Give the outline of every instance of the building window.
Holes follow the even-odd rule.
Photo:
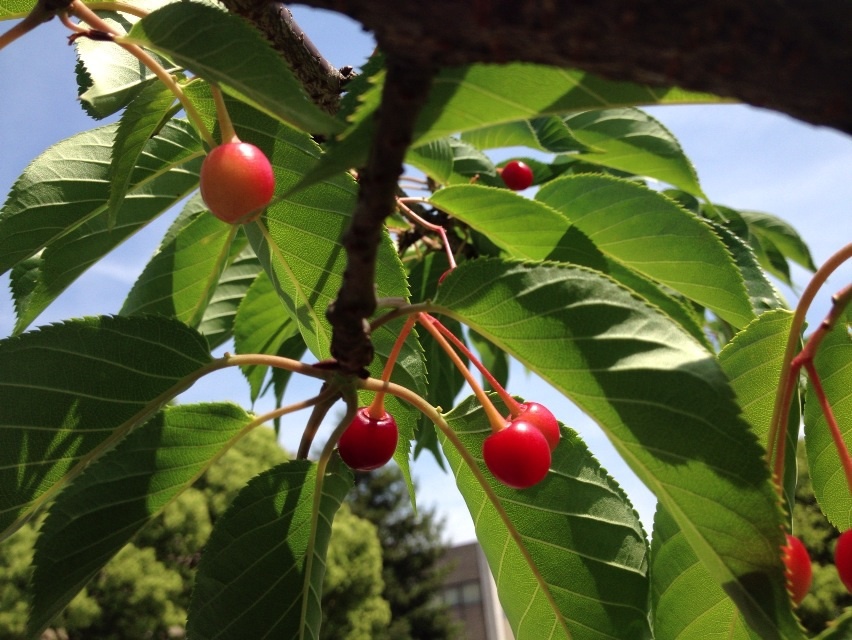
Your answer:
[[[464,605],[473,604],[481,602],[481,592],[479,582],[469,582],[462,585],[461,590],[461,598]]]

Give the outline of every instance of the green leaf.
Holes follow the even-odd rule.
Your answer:
[[[275,52],[259,31],[251,27],[243,18],[226,12],[211,5],[193,2],[180,2],[167,5],[151,13],[133,26],[125,40],[162,53],[210,82],[220,85],[225,92],[281,121],[312,133],[334,133],[339,127],[339,122],[319,109],[304,93],[300,84],[282,57]]]
[[[125,111],[120,121],[113,145],[110,188],[108,207],[112,224],[116,221],[121,203],[126,195],[133,171],[148,140],[162,129],[175,98],[171,91],[160,82],[145,86]]]
[[[89,38],[79,38],[74,42],[78,57],[76,70],[81,106],[90,117],[101,119],[116,113],[131,103],[144,90],[162,91],[163,87],[154,74],[131,53],[113,43],[93,40]],[[116,13],[111,13],[102,17],[118,32],[123,34],[130,30],[132,17]],[[177,70],[166,61],[154,56],[169,72],[173,73]]]
[[[777,291],[769,281],[750,246],[743,240],[727,227],[708,220],[708,223],[723,243],[734,260],[741,275],[754,313],[758,314],[785,306]]]
[[[23,330],[69,285],[93,263],[178,201],[197,186],[201,147],[193,129],[181,121],[172,121],[146,145],[115,223],[111,225],[107,208],[110,185],[111,148],[116,127],[110,126],[77,135],[52,147],[31,164],[14,185],[0,216],[0,272],[42,251],[36,273],[29,274],[36,282],[26,292],[26,298],[17,298],[18,320],[15,331]]]
[[[637,184],[611,177],[584,175],[565,177],[551,182],[540,189],[535,198],[563,213],[606,254],[645,275],[664,284],[714,311],[717,315],[737,328],[741,328],[755,317],[740,273],[718,236],[699,218],[658,193]]]
[[[176,318],[189,326],[198,327],[230,254],[230,248],[239,228],[222,222],[202,209],[175,233],[171,233],[145,268],[129,293],[120,311],[124,315],[158,314]]]
[[[0,3],[0,19],[5,20],[25,17],[32,9],[36,3],[32,0],[3,0]]]
[[[87,468],[84,473],[59,495],[41,529],[35,551],[32,584],[33,598],[29,624],[30,635],[37,636],[99,570],[143,527],[201,475],[211,463],[229,447],[253,418],[236,405],[224,404],[168,406],[143,426],[133,432],[113,449]]]
[[[239,305],[253,282],[262,271],[262,267],[252,248],[244,242],[245,237],[242,233],[237,237],[241,240],[232,244],[232,247],[243,245],[240,251],[234,255],[220,277],[216,287],[204,311],[203,318],[197,329],[206,337],[212,349],[224,343],[233,334],[233,325]]]
[[[843,613],[834,620],[828,628],[817,636],[815,636],[815,640],[844,640],[852,634],[852,608],[846,608]]]
[[[235,638],[318,639],[321,619],[320,600],[327,548],[334,516],[353,481],[351,473],[335,454],[327,470],[319,478],[317,464],[304,460],[289,461],[257,476],[238,494],[231,506],[216,523],[199,565],[189,611],[187,630],[190,637],[200,640]]]
[[[655,88],[621,82],[609,81],[582,71],[522,63],[506,64],[477,64],[444,69],[435,77],[430,95],[418,118],[411,146],[415,148],[434,140],[497,124],[514,122],[553,114],[566,114],[598,108],[644,104],[657,104],[719,102],[718,97],[675,89]],[[360,102],[357,109],[349,117],[350,126],[333,144],[320,164],[294,188],[303,188],[340,171],[364,166],[374,126],[373,115],[379,104],[385,75],[379,72],[370,78],[373,86],[359,95]]]
[[[651,546],[651,608],[655,637],[661,640],[698,640],[717,636],[723,629],[726,640],[758,640],[761,636],[748,626],[732,600],[728,597],[718,583],[714,581],[691,547],[686,537],[669,514],[660,507],[655,514],[654,529]],[[789,638],[804,637],[800,634]]]
[[[852,498],[839,456],[812,382],[809,381],[805,403],[804,421],[805,427],[805,441],[814,493],[821,509],[832,524],[841,532],[852,527]],[[852,448],[852,358],[852,337],[849,330],[852,325],[852,310],[848,306],[833,328],[822,341],[814,360],[814,365],[842,436],[847,452]]]
[[[792,323],[793,312],[781,309],[762,314],[734,337],[722,350],[718,356],[719,363],[729,380],[743,414],[764,449],[768,447],[768,437],[787,339]],[[788,419],[785,462],[786,473],[784,481],[788,510],[791,515],[795,499],[796,475],[796,451],[800,422],[800,407],[798,401],[793,404]]]
[[[762,240],[768,240],[779,249],[784,257],[811,271],[817,271],[810,253],[806,244],[793,227],[783,220],[775,216],[766,213],[753,211],[739,211],[739,213],[746,222],[753,233]]]
[[[250,353],[281,355],[280,351],[285,345],[289,345],[288,351],[299,351],[291,356],[297,358],[306,350],[297,327],[288,314],[267,274],[262,271],[246,293],[239,307],[234,323],[235,351],[242,354]],[[252,403],[260,395],[268,367],[252,365],[241,368],[250,384]]]
[[[719,102],[718,98],[705,94],[692,93],[677,89],[663,89],[606,80],[582,71],[522,63],[502,64],[476,64],[445,69],[435,78],[430,96],[419,117],[414,138],[414,146],[430,140],[503,122],[511,122],[551,114],[564,114],[606,107],[672,103]]]
[[[666,312],[694,336],[709,347],[700,322],[695,313],[682,301],[670,295],[651,279],[612,258],[605,256],[589,239],[562,214],[536,200],[530,200],[505,189],[498,190],[477,185],[466,185],[440,189],[430,198],[433,203],[482,233],[513,257],[538,260],[556,260],[586,266],[608,274]]]
[[[740,414],[726,377],[710,353],[665,316],[602,275],[584,268],[555,264],[525,264],[492,260],[466,261],[445,279],[433,304],[436,310],[464,323],[499,346],[568,397],[600,425],[621,456],[672,515],[712,577],[733,598],[753,628],[768,638],[780,638],[797,634],[778,550],[782,546],[781,513],[763,458],[763,451]]]
[[[562,118],[555,116],[544,117],[495,125],[466,132],[462,135],[462,139],[480,149],[488,149],[523,146],[550,153],[565,153],[591,150],[578,140]]]
[[[550,638],[595,639],[650,638],[646,608],[648,595],[646,539],[637,516],[622,490],[593,457],[577,434],[562,426],[562,439],[554,452],[550,471],[542,483],[525,490],[513,490],[497,482],[485,466],[481,454],[483,440],[492,433],[486,416],[478,404],[468,399],[446,416],[447,423],[464,449],[460,451],[442,432],[439,437],[459,488],[474,519],[477,535],[496,582],[501,602],[518,640]]]
[[[101,317],[70,321],[0,341],[0,487],[0,532],[16,527],[94,459],[187,386],[211,360],[204,339],[188,327],[169,319],[154,317],[137,318]],[[20,400],[25,390],[27,402]]]
[[[448,183],[453,172],[454,158],[453,150],[449,138],[435,140],[416,148],[409,149],[406,156],[406,163],[415,167],[440,184]]]
[[[587,162],[655,179],[677,187],[699,198],[706,198],[699,184],[696,172],[677,140],[659,121],[637,109],[626,108],[622,109],[609,109],[585,112],[566,118],[564,122],[580,142],[592,148],[591,152],[581,153],[576,156]]]
[[[515,256],[534,260],[566,258],[565,252],[559,249],[560,241],[568,234],[571,223],[566,217],[543,202],[528,199],[512,191],[477,185],[455,185],[437,191],[430,196],[430,201],[439,209],[448,213],[487,235],[490,241]]]

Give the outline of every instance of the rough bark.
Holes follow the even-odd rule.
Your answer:
[[[233,13],[242,16],[251,22],[260,30],[287,61],[307,93],[315,103],[329,113],[335,113],[339,107],[340,95],[348,74],[338,70],[325,59],[295,21],[289,9],[282,2],[258,2],[251,0],[223,0],[223,4]]]
[[[780,111],[802,120],[852,133],[852,4],[846,0],[713,0],[698,3],[693,0],[551,0],[529,1],[507,0],[362,0],[303,0],[304,4],[347,14],[374,32],[381,48],[388,54],[422,64],[445,66],[479,62],[527,61],[582,69],[614,79],[704,91]]]

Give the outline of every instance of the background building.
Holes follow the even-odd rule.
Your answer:
[[[513,640],[513,635],[507,619],[498,601],[496,585],[479,543],[473,542],[449,548],[442,562],[449,567],[441,597],[464,628],[461,637],[465,640]]]

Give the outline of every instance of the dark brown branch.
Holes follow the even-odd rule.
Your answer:
[[[418,0],[303,0],[306,5],[339,11],[353,17],[375,33],[378,43],[387,55],[399,54],[425,65],[448,66],[478,62],[524,61],[584,69],[612,79],[704,91],[783,112],[810,123],[826,125],[852,134],[852,3],[844,0],[713,0],[698,2],[691,0],[574,0],[570,2],[555,0],[431,0],[426,6]]]
[[[381,105],[376,115],[376,128],[367,164],[359,173],[359,197],[350,227],[343,240],[348,259],[342,286],[336,300],[328,309],[327,316],[334,329],[330,351],[344,373],[363,375],[365,367],[373,360],[373,349],[367,320],[376,310],[375,269],[377,252],[385,219],[394,210],[398,179],[403,169],[403,161],[412,136],[416,118],[429,93],[433,72],[431,67],[405,63],[389,55]]]
[[[222,0],[229,11],[242,16],[254,24],[283,56],[313,101],[327,112],[333,114],[338,110],[342,87],[346,77],[325,59],[295,21],[289,9],[282,2],[257,2],[250,0]]]

